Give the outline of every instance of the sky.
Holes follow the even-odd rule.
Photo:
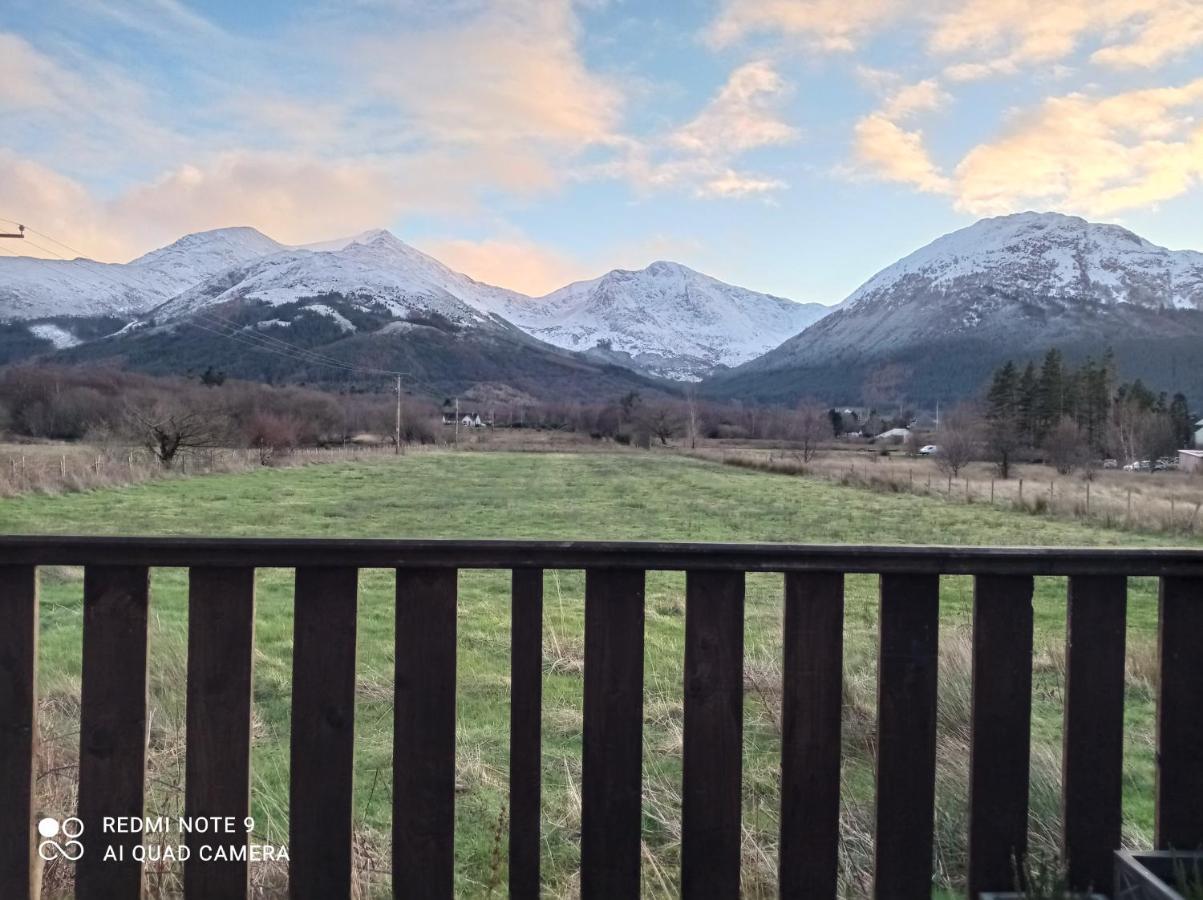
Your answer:
[[[607,271],[669,258],[741,286],[803,301],[838,302],[878,270],[932,239],[987,216],[1049,209],[1122,224],[1164,247],[1203,249],[1203,1],[1183,0],[710,0],[647,3],[627,0],[6,0],[0,7],[0,218],[20,221],[93,258],[123,262],[194,230],[249,224],[288,244],[318,241],[381,227],[475,278],[534,294]]]

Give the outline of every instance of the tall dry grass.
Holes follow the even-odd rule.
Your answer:
[[[938,662],[937,763],[934,864],[937,883],[963,892],[967,853],[972,650],[970,631],[959,627],[941,637]],[[874,804],[871,790],[865,790],[864,773],[872,770],[877,748],[876,661],[870,652],[846,660],[843,682],[840,897],[857,898],[871,894],[874,846]],[[187,670],[182,646],[164,653],[153,655],[149,675],[147,809],[171,817],[183,813],[185,718],[179,687]],[[51,686],[40,701],[40,730],[36,766],[38,810],[50,813],[76,808],[79,720],[79,682],[68,681]],[[681,835],[681,789],[676,779],[650,774],[643,783],[643,811],[657,836],[642,843],[645,897],[666,898],[679,896],[677,876]],[[742,845],[742,896],[751,899],[776,897],[776,771],[745,772],[745,816]],[[1029,849],[1039,858],[1056,859],[1060,840],[1060,757],[1057,748],[1035,741],[1031,752]],[[745,665],[746,716],[780,734],[782,692],[781,671],[777,657],[751,655]],[[365,826],[354,832],[354,898],[387,896],[390,882],[388,837]],[[683,708],[679,697],[645,696],[645,756],[681,753]],[[579,756],[545,760],[545,766],[564,770],[566,786],[545,805],[548,825],[579,834],[581,770]],[[479,748],[459,746],[457,756],[457,789],[469,790],[485,785],[504,792],[506,773],[484,762]],[[176,863],[146,863],[146,897],[171,898],[182,896],[182,867]],[[478,876],[490,896],[504,895],[506,822],[504,805],[492,826],[495,845],[491,870]],[[1155,648],[1141,643],[1128,649],[1128,689],[1155,691]],[[252,866],[252,897],[265,899],[287,895],[287,864],[263,863]],[[43,897],[71,897],[72,866],[55,860],[45,864]],[[1064,648],[1051,644],[1037,649],[1036,672],[1064,683]],[[579,897],[579,873],[568,874],[548,896]],[[549,642],[545,649],[551,663],[576,656],[577,651]],[[545,721],[545,728],[580,731],[579,716],[570,722]],[[364,693],[383,688],[370,678],[359,686]],[[167,837],[150,834],[149,842]]]
[[[1136,473],[1108,470],[1082,475],[1059,475],[1049,467],[1032,465],[1016,467],[1016,474],[1007,480],[996,478],[987,464],[973,464],[954,477],[940,470],[931,460],[902,458],[866,453],[820,455],[805,462],[794,452],[751,449],[715,450],[703,449],[685,452],[690,457],[753,470],[793,476],[818,478],[835,483],[882,492],[934,497],[956,503],[990,505],[1028,513],[1089,522],[1111,529],[1158,534],[1203,535],[1203,476],[1174,472]]]
[[[350,446],[334,448],[301,448],[273,452],[257,449],[213,448],[183,454],[170,466],[164,466],[145,449],[122,446],[63,445],[0,445],[0,498],[29,494],[52,495],[93,490],[165,479],[211,474],[254,471],[264,466],[287,467],[375,458],[394,454],[393,448],[384,446]]]

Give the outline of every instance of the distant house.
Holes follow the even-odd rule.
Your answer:
[[[1179,470],[1183,472],[1203,472],[1203,449],[1193,450],[1184,450],[1178,450],[1179,460]]]
[[[1196,448],[1203,449],[1203,419],[1201,419],[1195,423],[1196,430],[1194,436],[1194,443]]]
[[[456,425],[458,415],[458,423],[464,427],[483,427],[486,423],[477,412],[468,412],[457,410],[457,403],[450,399],[446,399],[441,406],[442,424],[448,426]]]

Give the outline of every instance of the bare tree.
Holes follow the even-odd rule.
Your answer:
[[[127,421],[141,442],[164,467],[170,468],[180,454],[219,445],[221,441],[221,416],[211,410],[176,408],[160,402],[147,409],[141,409],[132,405],[127,408]]]
[[[1135,398],[1129,398],[1117,405],[1109,441],[1114,454],[1131,462],[1150,460],[1172,453],[1175,443],[1173,424],[1166,414],[1142,407]]]
[[[1086,465],[1090,454],[1085,437],[1077,423],[1070,417],[1064,416],[1049,432],[1044,441],[1044,448],[1047,460],[1061,475],[1070,474],[1075,468]]]
[[[833,433],[831,419],[826,408],[812,401],[804,400],[799,405],[794,418],[793,435],[803,462],[809,462],[817,454],[820,443],[831,438]]]
[[[969,406],[959,406],[950,413],[942,424],[937,437],[938,449],[935,456],[937,466],[952,477],[957,477],[962,468],[975,458],[977,454],[980,425],[975,411]]]
[[[246,427],[246,436],[249,444],[258,450],[261,465],[268,465],[277,452],[288,453],[298,444],[301,424],[298,420],[291,416],[269,412],[260,411],[252,416]]]
[[[662,445],[667,445],[669,439],[676,435],[680,428],[680,424],[675,410],[669,403],[659,403],[645,409],[644,415],[640,416],[639,429],[657,438]]]

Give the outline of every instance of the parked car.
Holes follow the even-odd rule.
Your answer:
[[[937,454],[940,448],[936,445],[925,445],[919,449],[918,453],[922,456],[929,456]]]
[[[1149,471],[1152,467],[1152,466],[1149,460],[1141,460],[1137,461],[1134,461],[1123,466],[1123,470],[1132,472],[1141,471]]]
[[[1109,459],[1111,458],[1102,460],[1102,469],[1116,469],[1119,467],[1116,459]]]

